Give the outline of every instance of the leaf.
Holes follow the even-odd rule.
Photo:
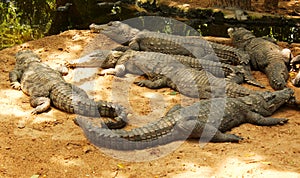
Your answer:
[[[177,95],[178,93],[179,92],[173,91],[168,94],[170,95]]]
[[[125,166],[121,163],[118,163],[117,166],[119,169],[124,169]]]
[[[267,161],[261,161],[261,163],[267,165],[271,165],[271,162]]]

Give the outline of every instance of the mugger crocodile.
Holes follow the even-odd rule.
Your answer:
[[[243,97],[233,98],[215,98],[208,100],[202,100],[186,107],[181,107],[180,105],[176,105],[163,117],[153,122],[141,127],[135,128],[129,131],[122,129],[113,130],[99,127],[91,122],[90,119],[79,116],[74,120],[82,129],[85,135],[90,142],[99,147],[104,147],[112,149],[125,150],[143,149],[169,143],[178,140],[183,140],[187,138],[199,138],[210,139],[211,142],[239,142],[242,138],[233,134],[224,133],[244,123],[249,123],[261,126],[268,126],[281,125],[287,122],[289,119],[281,118],[277,118],[267,117],[274,113],[278,108],[287,102],[294,99],[294,93],[292,89],[287,88],[282,90],[271,92],[268,91]]]
[[[32,114],[36,114],[44,112],[49,109],[51,103],[57,108],[63,111],[91,117],[108,117],[115,119],[106,122],[107,126],[111,128],[119,128],[125,126],[126,122],[127,114],[124,107],[120,105],[104,101],[95,101],[89,98],[86,92],[82,89],[72,84],[66,82],[59,71],[54,70],[47,65],[41,62],[40,57],[30,50],[21,51],[16,54],[16,63],[14,69],[9,74],[9,78],[12,88],[23,91],[26,94],[30,96],[30,105],[35,108],[32,112]]]

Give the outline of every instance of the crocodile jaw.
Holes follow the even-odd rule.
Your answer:
[[[90,27],[91,30],[96,32],[101,33],[107,36],[118,43],[123,44],[125,44],[132,40],[137,34],[139,31],[138,29],[134,28],[133,28],[127,24],[123,23],[119,21],[115,21],[108,23],[109,24],[99,25],[91,24]]]
[[[289,88],[285,88],[285,89],[278,91],[273,92],[269,92],[265,95],[263,97],[265,100],[267,104],[266,110],[267,108],[270,111],[275,112],[279,107],[285,103],[294,95],[294,91],[293,90]]]

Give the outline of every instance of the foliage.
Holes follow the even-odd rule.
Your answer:
[[[53,8],[55,4],[55,0],[50,0],[46,1],[40,1],[38,0],[30,2],[30,7],[28,1],[20,1],[20,4],[16,1],[11,1],[6,3],[0,2],[0,49],[10,47],[14,45],[23,43],[27,41],[37,39],[43,37],[45,33],[49,30],[52,21],[50,19],[51,16],[49,12],[50,6],[51,4]],[[41,8],[43,6],[35,3],[39,3],[48,4],[46,5],[49,9],[41,9],[37,10],[37,8]]]

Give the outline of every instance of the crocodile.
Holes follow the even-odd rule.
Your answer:
[[[220,44],[213,42],[209,42],[205,40],[199,36],[181,36],[162,33],[155,32],[144,30],[141,31],[126,24],[119,21],[114,21],[107,24],[101,25],[91,24],[90,29],[94,32],[100,32],[105,35],[117,42],[124,45],[128,45],[128,47],[121,46],[114,49],[124,51],[129,48],[135,50],[141,51],[160,52],[168,54],[180,55],[184,55],[199,58],[225,63],[233,65],[240,65],[244,66],[245,78],[247,82],[259,87],[264,88],[264,85],[256,81],[250,72],[250,67],[249,62],[250,58],[248,54],[238,49],[233,47]]]
[[[118,129],[116,130],[97,126],[88,119],[80,116],[75,118],[74,122],[81,127],[85,135],[90,142],[99,147],[104,147],[112,149],[125,150],[143,149],[169,143],[173,141],[184,140],[187,138],[195,139],[201,137],[201,141],[220,142],[239,142],[242,138],[233,134],[224,133],[244,123],[249,123],[261,126],[266,126],[281,125],[287,122],[289,119],[281,118],[275,118],[269,117],[282,105],[292,98],[294,98],[294,91],[289,88],[285,89],[273,92],[268,91],[247,96],[235,98],[215,98],[208,100],[201,100],[189,106],[183,107],[179,105],[175,105],[166,115],[151,123],[149,123],[144,126],[135,128],[131,130]]]
[[[179,55],[169,55],[180,62],[184,65],[193,68],[197,70],[205,70],[211,73],[215,76],[219,78],[224,78],[231,81],[239,84],[245,81],[247,82],[245,78],[245,74],[242,66],[235,66],[218,62],[200,59],[187,56]],[[118,60],[123,53],[122,52],[114,51],[101,50],[97,50],[80,58],[75,60],[66,62],[66,66],[69,68],[91,67],[112,68],[116,66],[116,65],[120,65],[120,61]],[[132,51],[134,53],[140,53]],[[144,52],[143,55],[148,52]],[[122,62],[126,62],[123,59]]]
[[[124,107],[120,105],[104,101],[95,101],[89,98],[86,92],[82,89],[70,83],[66,82],[59,71],[53,69],[46,64],[42,63],[40,57],[31,50],[26,50],[24,51],[19,51],[16,55],[16,63],[14,69],[9,74],[9,78],[12,88],[23,91],[26,94],[30,96],[30,105],[35,108],[31,113],[34,114],[38,114],[44,112],[50,108],[51,102],[56,108],[69,113],[74,113],[90,117],[109,117],[115,121],[109,120],[103,122],[111,128],[120,128],[125,126],[127,114]]]
[[[127,45],[134,50],[141,51],[160,52],[168,54],[183,55],[199,58],[205,57],[209,60],[218,61],[230,64],[248,64],[250,59],[248,55],[242,51],[238,49],[228,46],[220,44],[213,42],[209,42],[204,39],[200,36],[182,36],[156,32],[145,30],[141,31],[128,25],[128,24],[118,21],[113,21],[109,23],[101,25],[91,24],[90,27],[91,31],[96,32],[100,32],[120,44]],[[125,47],[124,50],[129,49]],[[122,49],[121,47],[117,49]]]
[[[286,64],[287,59],[282,53],[282,51],[279,46],[269,41],[259,37],[257,37],[250,31],[242,27],[229,28],[228,31],[229,36],[232,38],[233,44],[242,50],[246,51],[250,56],[250,63],[254,70],[259,70],[266,74],[269,80],[270,85],[273,89],[278,90],[283,89],[286,85],[288,77],[288,70]]]
[[[128,73],[147,76],[149,80],[143,80],[135,82],[135,84],[153,89],[169,87],[189,97],[201,98],[222,97],[228,96],[229,97],[234,97],[245,96],[257,92],[246,88],[233,82],[227,81],[221,78],[218,78],[205,70],[198,70],[185,66],[171,55],[153,52],[131,51],[123,52],[118,52],[119,55],[114,56],[118,61],[116,66],[112,69],[103,70],[101,74],[112,74],[121,77]],[[108,64],[111,65],[111,62],[103,61],[104,65]],[[109,57],[107,60],[111,60]]]
[[[290,62],[291,71],[295,71],[299,69],[300,59],[300,55],[296,55],[298,56],[293,57]]]

